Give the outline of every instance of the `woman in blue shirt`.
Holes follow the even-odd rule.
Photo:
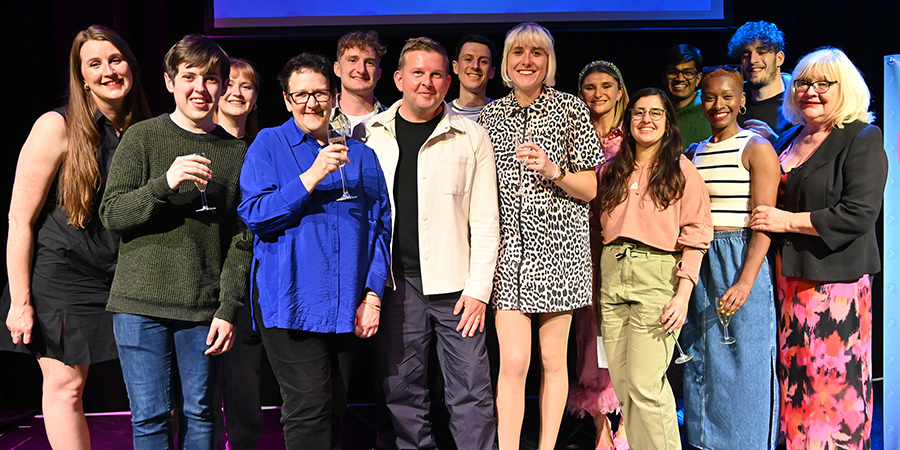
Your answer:
[[[282,419],[287,448],[324,449],[339,447],[340,425],[345,408],[350,363],[359,338],[369,338],[377,331],[381,301],[389,270],[390,208],[383,173],[373,151],[358,141],[347,139],[347,145],[328,144],[329,120],[336,92],[330,63],[324,57],[304,53],[289,60],[279,76],[286,107],[293,117],[279,127],[262,130],[248,151],[241,175],[242,202],[238,212],[255,236],[251,286],[251,306],[283,398]],[[343,192],[343,182],[354,199],[338,201]],[[337,170],[344,163],[342,176]]]

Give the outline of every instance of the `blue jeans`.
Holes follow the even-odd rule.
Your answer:
[[[206,339],[209,329],[209,322],[190,322],[118,313],[113,318],[114,331],[121,365],[131,407],[133,430],[133,441],[135,450],[151,450],[172,449],[171,412],[173,408],[181,411],[180,419],[179,448],[187,450],[202,449],[211,449],[213,444],[213,426],[212,397],[218,360],[203,353],[207,348]],[[181,388],[181,397],[174,395],[174,388],[178,386],[174,378],[176,369]],[[175,405],[176,398],[182,404]]]

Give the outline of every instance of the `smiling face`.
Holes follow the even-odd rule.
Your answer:
[[[646,149],[659,145],[665,133],[668,119],[664,112],[658,121],[654,121],[651,116],[650,111],[655,109],[665,111],[665,106],[661,98],[656,95],[650,95],[641,98],[636,101],[632,109],[631,122],[631,133],[635,140],[636,145],[640,149]],[[639,110],[645,111],[643,116],[638,120],[632,112]]]
[[[220,99],[218,105],[220,114],[236,118],[241,117],[246,117],[256,106],[258,95],[258,90],[250,78],[245,70],[237,69],[233,68],[230,73],[226,92]]]
[[[547,50],[525,42],[512,46],[507,58],[507,71],[514,89],[532,98],[536,98],[547,75],[549,60]]]
[[[461,86],[467,91],[478,94],[484,92],[488,81],[494,77],[495,70],[492,65],[490,49],[486,45],[474,42],[467,42],[462,46],[458,60],[452,62],[453,71],[459,78]]]
[[[609,74],[601,71],[597,71],[585,76],[579,93],[580,97],[588,104],[592,117],[601,117],[610,113],[614,114],[616,104],[622,97],[623,91],[616,80]]]
[[[110,41],[98,40],[87,40],[82,46],[79,53],[81,61],[81,73],[84,79],[84,84],[96,102],[107,103],[121,103],[132,87],[133,79],[131,68],[119,50]]]
[[[284,94],[284,99],[287,109],[292,115],[296,123],[301,130],[311,135],[321,142],[325,142],[329,124],[329,120],[333,106],[334,96],[323,102],[318,102],[313,94],[317,92],[324,92],[331,93],[328,79],[322,74],[309,69],[305,68],[291,74],[288,82],[289,92],[293,94],[300,93],[309,93],[307,101],[298,104],[293,102],[288,94]]]
[[[799,111],[806,123],[826,124],[834,121],[834,112],[840,97],[841,83],[835,83],[824,93],[817,93],[814,87],[810,86],[806,92],[801,92],[794,89],[793,97]],[[812,83],[819,81],[835,81],[836,77],[819,72],[813,72],[806,78],[798,81],[806,81]]]
[[[439,111],[445,96],[450,86],[450,78],[447,72],[447,62],[444,56],[437,52],[421,50],[407,52],[402,69],[395,72],[394,78],[396,86],[402,92],[401,114],[406,120],[414,122],[426,121],[434,118]]]
[[[181,62],[173,80],[166,73],[165,77],[167,89],[173,94],[177,108],[172,115],[172,119],[183,128],[196,133],[208,132],[215,128],[213,114],[222,92],[222,81],[218,70],[207,73],[207,67],[193,67]]]
[[[696,65],[695,61],[691,61],[683,62],[675,66],[667,68],[667,72],[672,71],[678,71],[677,75],[673,76],[665,74],[667,90],[674,101],[676,103],[692,97],[696,91],[701,78],[700,74],[698,73],[699,69]],[[682,71],[691,71],[697,74],[690,80],[686,79]]]
[[[704,81],[701,97],[704,113],[713,130],[721,130],[731,126],[735,126],[739,109],[744,105],[745,99],[740,82],[730,76],[715,76]]]
[[[378,66],[378,58],[374,49],[370,47],[364,49],[357,47],[351,47],[342,53],[339,59],[334,65],[334,69],[335,75],[341,79],[342,90],[352,92],[358,95],[367,95],[374,91],[376,85],[382,74],[381,70]]]
[[[772,52],[768,47],[759,41],[755,41],[744,46],[741,52],[741,64],[743,75],[750,88],[756,90],[769,85],[777,80],[780,81],[780,69],[784,61],[784,52]]]

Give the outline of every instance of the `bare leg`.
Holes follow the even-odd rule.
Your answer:
[[[596,430],[595,448],[610,447],[614,445],[612,435],[611,428],[609,420],[605,414],[599,413],[594,417],[594,421]]]
[[[555,447],[568,393],[567,352],[568,335],[572,319],[572,311],[541,314],[539,318],[539,337],[542,365],[542,375],[540,389],[540,415],[541,419],[539,443],[539,448],[551,449]]]
[[[46,430],[49,442],[53,449],[72,449],[81,450],[90,449],[90,438],[83,408],[82,396],[89,365],[68,366],[58,360],[42,356],[38,360],[43,376],[43,386],[42,405]]]
[[[504,450],[518,450],[520,446],[520,439],[525,407],[525,383],[530,362],[531,344],[531,315],[514,310],[500,310],[495,312],[495,318],[500,354],[500,368],[495,401],[497,412],[499,449]]]

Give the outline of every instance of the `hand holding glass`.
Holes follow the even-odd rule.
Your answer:
[[[735,338],[729,335],[729,330],[728,328],[731,320],[734,313],[725,312],[721,297],[716,297],[715,301],[717,306],[716,310],[719,322],[723,325],[723,337],[720,342],[723,344],[732,344],[736,342]]]
[[[208,206],[206,197],[205,192],[209,183],[201,183],[197,181],[193,181],[195,185],[200,192],[201,196],[202,207],[196,211],[198,212],[213,211],[217,208]],[[208,181],[210,180],[206,177],[205,173],[201,174],[195,174],[198,178],[202,178]],[[203,151],[197,154],[197,155],[208,159],[208,157]]]
[[[338,126],[328,128],[328,144],[335,144],[344,146],[344,150],[343,153],[346,154],[347,135],[349,134],[349,126],[345,126],[345,124],[338,121],[333,124]],[[344,163],[340,163],[338,169],[342,185],[342,196],[337,199],[337,201],[344,201],[358,198],[350,194],[346,186],[343,169]]]

